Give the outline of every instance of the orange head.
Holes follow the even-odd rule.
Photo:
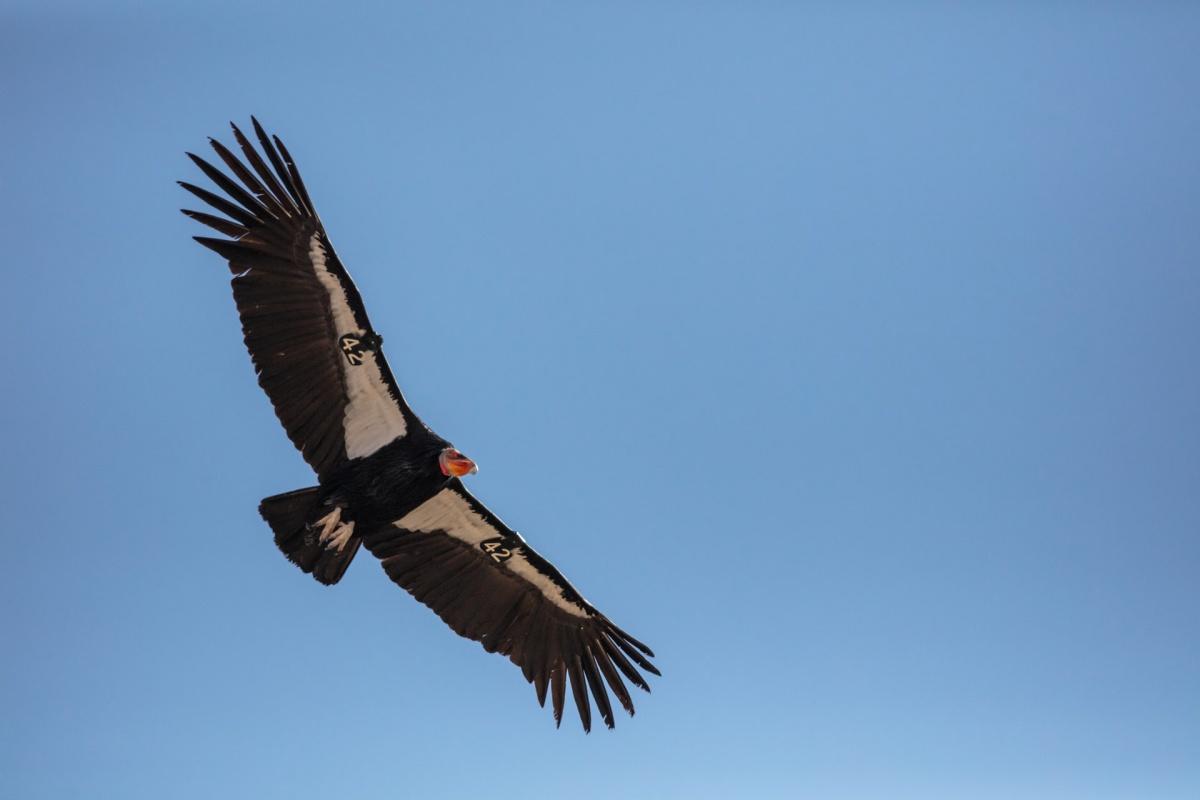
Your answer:
[[[450,477],[460,477],[478,472],[478,467],[472,460],[453,447],[447,447],[440,452],[439,459],[439,466],[443,474]]]

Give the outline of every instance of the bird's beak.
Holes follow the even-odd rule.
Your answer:
[[[478,472],[478,466],[469,458],[457,451],[446,451],[440,457],[442,472],[448,476],[457,477],[462,477],[469,474],[474,474]]]

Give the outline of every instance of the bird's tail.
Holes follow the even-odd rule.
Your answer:
[[[340,580],[359,548],[362,539],[355,532],[355,522],[342,519],[343,508],[335,505],[327,506],[319,502],[319,487],[311,487],[265,498],[260,504],[259,511],[274,532],[276,544],[289,560],[323,584],[332,585]]]

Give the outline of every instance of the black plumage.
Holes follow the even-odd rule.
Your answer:
[[[265,498],[259,508],[287,558],[326,585],[338,582],[362,545],[380,560],[387,575],[440,616],[454,631],[510,658],[534,687],[540,705],[549,695],[556,723],[561,721],[568,683],[584,729],[591,727],[592,705],[608,727],[614,726],[611,696],[632,716],[634,708],[625,680],[649,692],[640,670],[657,675],[650,649],[621,630],[584,599],[562,574],[468,492],[459,477],[474,471],[474,464],[429,428],[409,409],[382,353],[382,338],[372,327],[356,287],[336,255],[293,160],[283,143],[252,120],[260,152],[235,124],[232,131],[241,157],[214,139],[209,142],[230,175],[197,155],[187,155],[226,197],[185,182],[180,185],[223,216],[185,209],[185,214],[228,238],[197,236],[195,240],[227,259],[245,341],[259,380],[287,434],[319,477],[319,485]]]

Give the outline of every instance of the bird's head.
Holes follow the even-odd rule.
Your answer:
[[[441,451],[438,459],[441,472],[448,477],[460,477],[478,472],[478,467],[472,460],[453,447],[446,447]]]

